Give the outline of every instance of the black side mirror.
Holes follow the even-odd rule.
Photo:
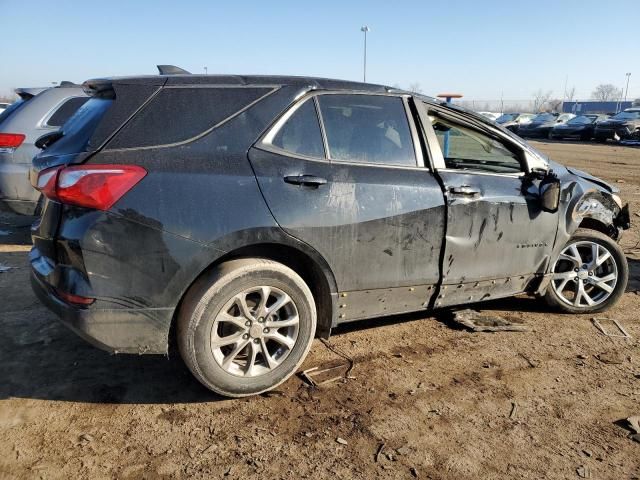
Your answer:
[[[46,149],[50,145],[64,136],[63,132],[60,130],[48,133],[38,138],[35,143],[35,146],[40,149]]]
[[[560,180],[551,170],[542,180],[539,186],[539,193],[542,210],[547,212],[554,213],[558,211],[560,196]]]

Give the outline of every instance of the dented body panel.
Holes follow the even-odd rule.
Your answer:
[[[380,166],[304,158],[263,148],[259,141],[284,113],[311,90],[389,94],[385,87],[327,80],[279,77],[240,77],[170,76],[91,82],[93,89],[113,88],[116,107],[108,111],[82,155],[56,154],[55,148],[43,151],[33,162],[32,179],[43,169],[66,163],[143,165],[148,174],[107,212],[46,202],[41,219],[33,225],[32,284],[39,297],[75,331],[105,350],[136,353],[166,353],[171,325],[184,294],[198,277],[227,259],[245,255],[271,257],[305,271],[317,302],[319,334],[326,335],[338,323],[376,316],[461,304],[516,294],[543,292],[550,264],[571,235],[587,220],[617,238],[628,222],[611,186],[549,162],[563,185],[558,212],[542,212],[537,191],[539,180],[528,171],[518,175],[493,175],[436,169],[424,130],[414,136],[416,151],[425,153],[414,167]],[[228,118],[193,137],[161,145],[126,146],[125,140],[132,121],[166,88],[205,88],[263,87],[267,93]],[[96,299],[90,306],[74,306],[62,300],[59,291]],[[327,182],[315,186],[288,183],[285,178],[311,174]],[[548,162],[505,130],[505,136],[545,166]],[[477,192],[471,196],[451,194],[449,187],[464,185]],[[455,113],[492,129],[499,128],[457,108]]]

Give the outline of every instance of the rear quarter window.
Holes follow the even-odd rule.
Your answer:
[[[89,97],[73,97],[75,98],[70,98],[63,102],[49,118],[46,122],[46,126],[56,127],[60,127],[72,116],[77,112],[79,108],[89,100]]]
[[[109,144],[109,148],[132,148],[167,145],[187,141],[211,129],[226,119],[242,110],[272,90],[269,88],[164,88],[141,110]]]

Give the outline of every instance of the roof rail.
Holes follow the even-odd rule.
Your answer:
[[[158,70],[160,75],[172,75],[187,74],[191,74],[191,72],[185,70],[179,67],[172,65],[157,65]]]

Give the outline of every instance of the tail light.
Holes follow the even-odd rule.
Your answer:
[[[0,148],[16,148],[20,146],[24,142],[25,138],[25,134],[1,133],[0,134]]]
[[[133,165],[80,165],[68,167],[59,167],[42,171],[39,174],[36,188],[47,198],[66,204],[101,210],[108,210],[126,193],[138,183],[147,173],[144,168]]]

